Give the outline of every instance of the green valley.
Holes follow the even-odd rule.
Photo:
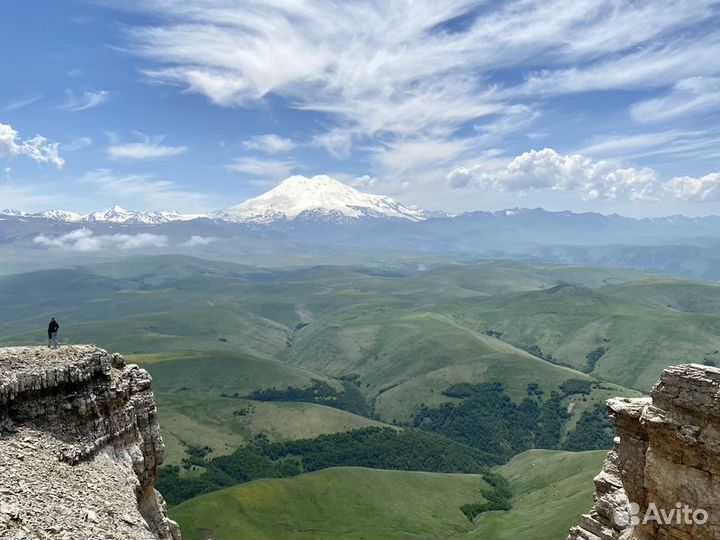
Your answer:
[[[64,342],[91,342],[120,353],[152,373],[166,447],[166,461],[158,483],[190,538],[421,537],[429,532],[446,538],[531,538],[541,522],[547,524],[545,539],[559,538],[591,501],[591,480],[614,436],[602,403],[611,396],[640,396],[666,365],[687,360],[710,363],[720,361],[720,296],[717,285],[643,271],[491,260],[449,264],[264,268],[171,255],[65,268],[52,272],[56,296],[44,285],[48,272],[0,276],[0,301],[11,308],[0,313],[0,344],[43,342],[43,320],[51,314],[59,319]],[[506,506],[487,506],[494,497],[488,474],[505,480],[512,495]],[[223,521],[206,521],[220,511]]]

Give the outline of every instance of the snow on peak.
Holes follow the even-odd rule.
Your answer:
[[[83,217],[82,214],[61,210],[54,209],[41,212],[37,215],[42,218],[56,220],[61,221],[74,222],[81,221]]]
[[[389,197],[361,192],[327,175],[308,177],[297,175],[285,179],[268,192],[237,205],[210,215],[204,214],[182,214],[172,211],[161,211],[145,212],[125,209],[117,204],[86,215],[58,210],[51,210],[38,213],[30,213],[8,210],[1,212],[5,216],[52,220],[63,222],[109,224],[155,225],[177,221],[187,221],[200,218],[207,218],[232,222],[266,224],[278,221],[291,221],[297,219],[340,222],[361,218],[402,219],[421,222],[432,215],[416,207],[403,205]]]
[[[401,219],[420,221],[425,219],[425,213],[419,209],[402,205],[389,197],[363,193],[327,175],[319,175],[308,178],[299,174],[283,180],[274,188],[259,196],[217,213],[217,217],[224,220],[242,222],[268,223],[280,220],[293,220],[301,216],[315,216],[330,217],[334,219],[351,219],[365,217],[375,217]]]
[[[114,205],[106,209],[92,213],[81,218],[82,221],[111,223],[120,224],[143,224],[152,225],[174,221],[188,220],[203,217],[201,214],[183,215],[173,211],[153,212],[144,212],[124,209],[118,205]]]
[[[127,210],[116,204],[106,209],[90,213],[86,215],[62,210],[49,210],[33,213],[29,213],[11,209],[0,210],[0,215],[17,218],[41,219],[71,223],[97,223],[116,224],[155,225],[175,221],[186,221],[206,217],[206,214],[181,214],[175,211],[147,212]]]

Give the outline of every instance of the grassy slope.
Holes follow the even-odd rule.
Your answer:
[[[320,379],[340,390],[340,384],[331,378],[279,362],[224,351],[202,353],[172,353],[128,356],[128,361],[140,363],[153,374],[161,423],[167,446],[167,463],[177,464],[186,455],[182,442],[195,446],[208,446],[213,449],[213,456],[228,454],[258,433],[266,433],[271,439],[285,440],[309,437],[368,426],[383,424],[347,412],[319,405],[304,403],[265,403],[224,397],[220,394],[243,396],[257,388],[308,387],[314,379]],[[239,411],[248,413],[242,415],[234,414]]]
[[[280,388],[291,386],[306,387],[310,385],[313,379],[320,379],[340,390],[341,385],[332,379],[299,367],[290,366],[278,361],[262,359],[249,355],[223,351],[211,351],[207,352],[173,353],[150,355],[130,355],[127,361],[139,363],[149,370],[154,379],[154,386],[157,392],[188,393],[203,393],[216,396],[223,394],[242,396],[257,388],[275,387]]]
[[[666,277],[657,277],[638,281],[632,281],[617,285],[604,288],[603,292],[615,296],[647,305],[651,307],[691,313],[720,313],[720,284],[715,283],[701,282],[686,279]]]
[[[241,266],[174,256],[138,258],[122,264],[89,267],[104,275],[88,280],[88,269],[63,270],[62,289],[67,285],[82,301],[76,304],[70,298],[57,302],[62,326],[61,339],[76,342],[93,341],[108,349],[140,355],[176,351],[176,357],[189,351],[222,351],[262,358],[286,358],[291,364],[329,375],[354,374],[361,376],[361,388],[386,421],[406,421],[422,402],[432,406],[445,400],[441,392],[454,382],[500,380],[515,399],[523,398],[528,383],[537,382],[548,393],[568,378],[586,378],[582,374],[549,364],[482,333],[482,325],[473,318],[477,310],[498,299],[487,295],[508,291],[526,291],[527,296],[546,292],[536,290],[568,278],[597,287],[637,273],[577,267],[530,266],[520,262],[502,262],[469,266],[442,266],[419,276],[389,277],[363,268],[322,266],[293,271],[272,272]],[[3,329],[0,343],[42,342],[44,321],[38,320],[28,332],[26,317]],[[11,305],[19,302],[18,290],[28,289],[27,276],[6,277],[0,296],[7,295]],[[179,388],[206,375],[187,364],[184,371],[170,376]],[[34,291],[21,306],[27,315],[41,309],[48,291]],[[272,384],[258,369],[243,376],[254,389]],[[575,336],[571,327],[562,339],[584,344],[587,332]],[[644,370],[640,362],[623,362],[623,370]],[[84,296],[75,290],[84,282],[90,283],[92,293]],[[546,320],[538,316],[531,321],[532,332]],[[225,388],[239,384],[237,373],[230,375],[233,384],[217,383]],[[511,322],[522,318],[510,306]],[[311,323],[297,331],[297,323]],[[654,378],[656,366],[649,367]],[[187,355],[198,360],[203,355]],[[463,320],[469,311],[473,317]]]
[[[646,293],[644,303],[632,301],[629,295],[615,294],[572,286],[537,291],[505,295],[473,301],[460,300],[441,307],[447,314],[480,331],[493,330],[503,332],[502,339],[527,346],[539,345],[545,353],[550,353],[558,360],[580,369],[587,369],[586,354],[600,346],[609,350],[595,366],[594,375],[621,385],[646,390],[652,386],[663,368],[671,364],[687,362],[702,362],[705,356],[720,348],[720,313],[688,313],[666,308],[649,307]]]
[[[157,393],[158,408],[166,447],[166,464],[178,464],[185,456],[185,448],[183,444],[195,446],[209,446],[212,450],[211,457],[228,454],[260,433],[264,433],[272,440],[281,441],[315,437],[320,435],[345,431],[371,426],[383,426],[387,425],[348,412],[316,404],[302,403],[259,402],[218,397],[200,393],[187,394]]]
[[[287,357],[290,363],[335,376],[353,374],[361,376],[363,392],[375,401],[376,411],[384,421],[407,421],[422,403],[432,407],[449,399],[441,394],[451,384],[462,382],[500,381],[515,400],[525,398],[528,383],[536,383],[548,394],[567,379],[591,379],[586,374],[547,362],[504,342],[458,324],[452,318],[435,313],[415,310],[380,310],[361,305],[347,310],[340,316],[321,319],[299,332]],[[624,389],[612,389],[621,393]]]
[[[578,453],[543,450],[529,450],[512,458],[508,463],[495,469],[510,481],[513,492],[513,508],[508,512],[491,512],[480,516],[476,521],[476,527],[464,538],[523,540],[561,540],[565,538],[570,527],[576,524],[579,516],[589,510],[592,504],[594,489],[592,478],[600,471],[607,452],[603,450]]]
[[[483,500],[478,491],[487,486],[480,476],[376,470],[359,468],[332,468],[287,479],[257,481],[232,487],[193,499],[171,509],[170,515],[179,521],[186,539],[203,538],[211,534],[219,540],[234,538],[457,538],[535,540],[562,540],[580,515],[591,507],[593,488],[592,479],[600,470],[606,451],[574,453],[532,450],[517,456],[497,470],[509,480],[514,493],[513,508],[510,512],[493,512],[482,515],[473,523],[468,522],[459,509],[465,503]]]
[[[323,538],[452,538],[473,528],[459,509],[464,503],[483,500],[478,491],[487,486],[481,476],[380,470],[345,467],[328,469],[287,479],[254,481],[195,498],[171,509],[170,516],[178,521],[185,539],[204,538],[211,532],[216,539],[269,538],[303,539]]]

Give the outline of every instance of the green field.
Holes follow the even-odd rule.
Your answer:
[[[593,478],[600,469],[606,451],[574,453],[543,451],[527,451],[496,470],[509,480],[514,494],[512,511],[484,513],[472,524],[459,509],[465,503],[482,501],[479,491],[487,486],[482,476],[347,468],[328,469],[288,479],[260,480],[225,489],[188,501],[171,509],[171,517],[179,522],[185,537],[192,540],[212,537],[217,539],[272,538],[449,538],[561,540],[577,521],[579,514],[588,510],[592,504]]]

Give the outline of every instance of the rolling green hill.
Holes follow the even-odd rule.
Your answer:
[[[485,482],[481,476],[341,467],[305,472],[339,464],[402,469],[413,448],[432,449],[403,468],[426,471],[478,472],[478,468],[440,467],[442,459],[478,466],[480,472],[526,448],[598,448],[607,442],[608,430],[586,412],[602,417],[598,404],[615,395],[638,396],[632,388],[647,389],[665,365],[689,361],[720,362],[720,286],[644,272],[514,261],[477,261],[472,264],[434,264],[420,258],[394,266],[318,266],[270,269],[170,255],[0,277],[0,344],[42,343],[49,314],[59,317],[63,342],[91,342],[124,355],[152,372],[167,449],[166,485],[182,484],[173,502],[252,478],[262,479],[204,495],[172,508],[187,537],[386,538],[537,538],[560,538],[590,504],[593,477],[605,452],[526,451],[496,470],[509,480],[514,496],[512,511],[483,513],[472,524],[459,509],[464,504],[481,502]],[[358,429],[390,426],[399,443],[376,442],[371,448],[353,435]],[[261,453],[290,443],[305,449],[278,457]],[[498,444],[483,445],[483,436]]]
[[[690,313],[720,314],[720,284],[709,282],[699,282],[688,279],[665,277],[657,277],[639,281],[631,281],[616,285],[603,288],[603,292],[627,300],[637,302],[650,307]]]
[[[512,487],[513,495],[512,509],[507,512],[489,512],[476,518],[475,528],[462,537],[475,539],[540,540],[561,540],[566,538],[569,528],[575,525],[580,515],[589,511],[593,501],[594,486],[592,480],[600,471],[607,452],[603,450],[584,452],[565,452],[542,450],[530,450],[512,458],[507,464],[498,467],[494,470],[507,479]]]
[[[673,364],[687,362],[700,362],[709,357],[715,358],[720,347],[720,313],[692,313],[647,306],[648,291],[641,294],[645,299],[644,303],[633,302],[629,294],[612,294],[573,285],[561,285],[545,290],[497,296],[472,302],[464,300],[443,306],[450,316],[479,331],[499,332],[502,339],[520,347],[535,348],[536,353],[583,371],[591,370],[591,374],[620,385],[648,391],[664,367]],[[591,367],[588,355],[600,349],[605,351]],[[688,294],[699,285],[690,283],[685,290]],[[683,292],[675,290],[674,295],[682,297]]]
[[[51,308],[62,324],[61,339],[73,342],[92,341],[110,350],[129,353],[143,364],[165,356],[176,364],[159,363],[154,369],[163,385],[229,395],[273,387],[278,375],[266,378],[261,364],[228,362],[232,355],[279,361],[266,372],[278,373],[293,366],[304,368],[311,378],[351,377],[382,421],[409,422],[423,404],[431,408],[450,401],[442,392],[457,382],[501,382],[512,399],[523,400],[531,383],[548,395],[568,379],[586,379],[586,355],[611,339],[592,331],[606,312],[596,311],[593,303],[558,302],[553,285],[568,278],[594,287],[613,286],[624,279],[647,277],[639,272],[581,267],[563,267],[503,261],[465,265],[437,266],[424,273],[400,267],[394,271],[379,268],[318,266],[300,269],[269,270],[178,256],[133,258],[127,261],[60,270],[57,285],[69,295],[43,303],[50,290],[31,290],[27,275],[5,276],[0,287],[0,298],[16,309],[6,311],[0,344],[43,342],[44,312]],[[652,380],[672,351],[684,352],[682,339],[677,348],[667,347],[657,359],[640,361],[633,351],[654,346],[656,326],[645,332],[624,332],[591,374],[634,385],[639,376]],[[576,286],[582,294],[618,303],[629,318],[658,311],[642,304],[625,302],[600,291]],[[583,400],[568,399],[574,419],[594,402],[628,391],[605,384],[605,391],[596,388]],[[669,325],[687,329],[697,314],[670,313]],[[558,360],[577,369],[560,366],[529,353],[521,347],[551,351]],[[485,335],[490,327],[505,332],[501,338]],[[616,324],[621,331],[627,325],[624,318]],[[8,313],[23,314],[12,319]]]
[[[528,384],[536,384],[548,395],[568,379],[592,380],[590,376],[577,370],[551,363],[503,341],[468,327],[449,316],[421,310],[378,308],[362,305],[347,309],[331,317],[322,318],[298,332],[287,357],[291,364],[335,376],[354,375],[359,377],[362,391],[374,402],[376,413],[386,422],[408,422],[422,404],[432,407],[450,401],[443,393],[451,385],[462,382],[500,381],[510,396],[518,401],[526,396]],[[628,392],[621,387],[607,387],[611,394]],[[607,393],[596,399],[594,388],[590,401],[609,397]],[[581,412],[588,402],[583,402],[574,413]]]
[[[165,393],[157,392],[156,396],[166,449],[166,464],[179,465],[186,454],[188,446],[209,448],[211,457],[229,454],[258,435],[264,434],[272,441],[283,441],[316,437],[323,434],[335,433],[372,426],[389,427],[385,424],[348,412],[318,404],[294,402],[262,402],[212,396],[205,393]]]
[[[251,538],[452,538],[554,540],[563,539],[580,514],[591,508],[593,489],[592,479],[600,469],[606,451],[573,453],[531,450],[517,456],[496,470],[509,480],[513,493],[513,509],[507,512],[496,511],[482,514],[472,524],[459,509],[463,504],[483,501],[480,491],[488,487],[482,476],[381,470],[342,467],[323,470],[287,479],[259,480],[198,497],[171,509],[170,515],[179,522],[186,538],[197,539],[213,537],[219,540]]]
[[[321,470],[290,479],[260,480],[225,489],[193,499],[171,509],[170,516],[179,522],[185,538],[192,540],[212,537],[219,539],[251,539],[376,538],[452,538],[473,528],[459,508],[464,504],[482,500],[479,490],[489,487],[481,475],[467,475],[380,470],[348,467]]]

